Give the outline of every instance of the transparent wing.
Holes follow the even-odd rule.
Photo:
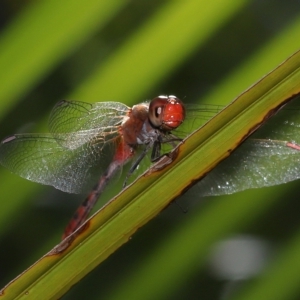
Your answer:
[[[300,144],[300,102],[296,99],[272,117],[256,132],[232,153],[228,158],[223,161],[196,185],[201,189],[198,190],[202,196],[229,194],[244,190],[246,189],[277,185],[295,180],[300,178],[300,151],[291,147],[287,146],[287,142]]]
[[[109,141],[103,137],[96,137],[88,143],[79,146],[75,149],[69,149],[62,146],[66,142],[58,143],[57,138],[53,138],[51,134],[38,135],[40,134],[21,134],[14,135],[2,141],[0,145],[0,163],[11,171],[26,179],[47,185],[51,185],[63,191],[73,193],[78,193],[85,189],[87,184],[94,184],[95,182],[89,182],[93,173],[91,169],[97,168],[99,173],[105,166],[104,165],[107,159],[103,158],[103,147],[107,144],[112,145],[114,140],[111,135]]]
[[[49,128],[54,137],[57,138],[59,144],[70,149],[75,149],[92,140],[95,136],[104,135],[112,135],[116,134],[118,127],[124,119],[130,108],[121,103],[115,102],[102,102],[91,104],[78,101],[67,101],[63,100],[56,104],[50,115],[49,122]]]
[[[295,180],[300,178],[300,151],[287,146],[287,142],[270,140],[258,140],[250,139],[246,141],[235,151],[204,177],[197,185],[197,189],[201,196],[213,196],[225,194],[230,194],[247,189],[254,188],[277,185]]]
[[[269,119],[257,132],[261,138],[265,138],[279,140],[297,140],[297,137],[300,137],[300,96],[291,101],[285,106],[274,116]],[[198,128],[208,121],[218,113],[225,108],[225,106],[210,104],[185,104],[187,110],[186,115],[186,119],[180,127],[173,132],[180,137],[186,137],[190,133]],[[298,139],[298,143],[300,143],[300,139]]]
[[[185,105],[186,109],[186,118],[184,122],[180,125],[178,129],[174,130],[173,133],[177,136],[181,138],[184,138],[190,133],[197,129],[213,117],[218,113],[224,108],[224,106],[209,104],[187,104]]]

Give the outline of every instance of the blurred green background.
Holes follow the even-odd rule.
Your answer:
[[[85,2],[81,0],[4,1],[0,5],[0,137],[18,132],[46,130],[47,117],[54,104],[61,99],[73,99],[89,102],[113,100],[123,102],[129,105],[150,99],[161,94],[173,94],[190,103],[199,102],[225,105],[275,67],[299,48],[300,20],[300,2],[295,0],[235,1],[223,0],[209,1],[148,1],[142,0],[94,1]],[[281,186],[248,191],[229,196],[198,199],[195,195],[181,198],[178,203],[189,212],[184,214],[177,205],[171,205],[134,235],[132,239],[69,291],[62,299],[218,299],[233,299],[236,295],[242,299],[300,299],[300,287],[298,276],[300,268],[299,245],[299,181]],[[21,179],[1,167],[0,174],[0,281],[2,287],[28,267],[59,242],[62,231],[83,196],[70,195]],[[258,241],[263,252],[253,260],[262,262],[256,272],[245,271],[236,275],[233,271],[222,275],[212,267],[212,257],[221,241],[235,235],[246,237],[247,241]],[[227,218],[229,224],[218,236],[218,240],[209,236],[215,224]],[[261,204],[248,211],[242,203],[251,203],[251,199],[261,199]],[[101,203],[118,192],[120,187],[111,187]],[[207,233],[208,246],[203,247],[197,233],[202,236]],[[240,216],[235,223],[230,218],[235,213]],[[240,203],[241,211],[231,212],[237,207],[236,203]],[[241,262],[232,260],[231,265],[238,267]],[[222,265],[216,258],[213,265]],[[243,256],[242,263],[248,262],[248,258]],[[212,213],[219,207],[218,213]]]

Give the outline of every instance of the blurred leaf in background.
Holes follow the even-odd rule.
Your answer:
[[[45,124],[51,108],[61,98],[74,99],[88,102],[113,100],[123,102],[129,105],[150,99],[160,94],[174,94],[187,102],[199,102],[225,105],[285,59],[299,48],[298,40],[300,28],[299,2],[295,0],[281,1],[239,1],[219,0],[212,2],[191,0],[185,1],[136,1],[70,1],[47,0],[43,1],[1,1],[0,59],[0,133],[2,137],[18,131],[24,131],[24,125],[34,122],[39,125],[29,131],[40,130],[40,124]],[[134,235],[132,240],[116,252],[65,295],[62,299],[81,299],[87,295],[89,299],[199,299],[222,299],[227,286],[223,278],[214,275],[208,264],[210,255],[216,250],[212,242],[211,253],[202,252],[200,236],[214,230],[214,223],[228,220],[234,213],[231,208],[240,204],[241,219],[230,227],[231,234],[246,234],[257,237],[276,249],[285,249],[285,244],[290,246],[281,253],[291,253],[299,234],[298,191],[299,182],[277,187],[239,193],[231,196],[199,199],[181,199],[180,204],[184,207],[189,207],[189,213],[184,215],[176,205],[172,205]],[[67,194],[23,180],[1,168],[0,173],[1,200],[0,221],[0,281],[3,286],[55,245],[59,241],[62,230],[82,197]],[[288,283],[295,282],[287,267],[280,281],[288,286],[286,297],[277,299],[299,299],[300,291]],[[111,187],[99,205],[121,189]],[[253,198],[261,200],[261,205],[248,209],[247,205]],[[190,255],[190,249],[194,249],[195,255]],[[286,257],[282,254],[281,261]]]

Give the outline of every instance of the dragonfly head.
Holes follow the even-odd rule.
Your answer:
[[[149,120],[151,124],[155,127],[160,129],[164,131],[170,131],[175,129],[182,124],[185,118],[185,108],[183,103],[180,99],[172,95],[167,96],[159,96],[155,98],[150,102],[149,109]]]

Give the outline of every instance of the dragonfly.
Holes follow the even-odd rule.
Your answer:
[[[11,171],[26,179],[54,187],[60,190],[71,193],[81,193],[92,180],[94,173],[103,173],[97,183],[76,211],[72,219],[64,231],[63,238],[67,237],[79,228],[85,221],[107,184],[128,161],[134,159],[126,177],[123,187],[125,187],[128,179],[137,168],[147,153],[151,150],[151,162],[157,161],[161,156],[161,145],[167,143],[174,147],[181,139],[170,132],[180,126],[185,118],[185,108],[181,100],[175,96],[158,96],[151,101],[135,105],[131,108],[119,102],[102,102],[91,104],[78,101],[60,101],[52,110],[49,120],[49,134],[15,134],[4,139],[0,145],[0,163]],[[142,151],[137,150],[143,145]]]
[[[180,99],[173,95],[156,97],[149,102],[145,102],[135,105],[131,108],[119,102],[101,102],[92,104],[78,101],[60,101],[52,110],[49,120],[49,134],[30,133],[12,135],[4,139],[0,145],[0,163],[11,171],[26,179],[51,186],[68,193],[79,193],[90,188],[90,184],[95,184],[94,177],[100,178],[77,210],[64,232],[63,239],[77,230],[85,221],[104,189],[114,176],[130,161],[132,162],[123,185],[125,187],[129,178],[136,170],[146,155],[151,152],[150,161],[154,162],[158,160],[166,153],[163,146],[168,145],[171,150],[186,136],[223,108],[221,106],[209,105],[184,105]],[[197,183],[199,196],[207,196],[229,194],[247,189],[275,185],[298,179],[300,175],[300,148],[299,143],[300,111],[299,103],[295,100],[294,106],[283,109],[248,139],[228,157]]]

